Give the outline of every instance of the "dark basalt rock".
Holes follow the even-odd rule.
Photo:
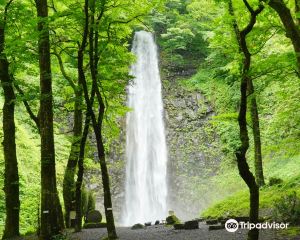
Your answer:
[[[133,230],[144,229],[144,225],[139,223],[138,224],[134,224],[131,228]]]
[[[184,229],[188,230],[193,229],[197,229],[199,228],[199,224],[197,220],[191,220],[193,221],[188,221],[184,223]]]
[[[214,219],[210,220],[206,220],[206,224],[209,225],[213,225],[218,223],[218,220],[217,219]]]
[[[206,220],[203,218],[195,218],[197,219],[193,219],[199,222],[202,222]]]
[[[185,229],[184,226],[184,224],[178,223],[176,224],[174,224],[174,229],[178,230]]]
[[[151,222],[148,222],[144,224],[146,227],[149,226],[151,226]]]

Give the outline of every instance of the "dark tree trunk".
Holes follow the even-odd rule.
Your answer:
[[[263,0],[269,4],[269,6],[275,10],[279,16],[284,26],[286,32],[286,36],[291,39],[293,47],[295,52],[297,63],[297,67],[298,75],[300,75],[300,33],[298,28],[293,19],[290,9],[288,8],[283,0],[269,0],[271,1]]]
[[[89,130],[90,118],[88,114],[86,114],[86,116],[83,133],[82,134],[80,145],[80,149],[78,161],[78,170],[76,184],[75,201],[76,205],[76,221],[75,230],[76,232],[80,232],[82,228],[82,206],[81,197],[82,191],[81,191],[83,179],[84,169],[84,164],[83,166],[84,160],[86,142]]]
[[[39,53],[40,83],[40,119],[39,117],[40,124],[41,146],[41,220],[40,239],[46,240],[51,239],[52,236],[59,234],[64,227],[63,224],[63,218],[62,211],[58,195],[56,181],[55,156],[53,125],[52,84],[50,50],[49,32],[47,20],[48,14],[47,0],[36,0],[37,14],[39,19],[38,23],[39,39],[38,45]]]
[[[79,232],[82,228],[82,216],[81,189],[83,180],[84,168],[83,164],[84,160],[85,148],[87,137],[89,131],[90,117],[89,111],[87,111],[86,116],[84,127],[80,145],[80,150],[78,162],[78,169],[76,185],[76,195],[75,199],[76,205],[76,222],[75,231]],[[78,76],[78,82],[82,85],[84,89],[83,83],[85,79],[83,64],[84,60],[84,51],[87,43],[88,29],[88,0],[85,0],[84,8],[85,20],[85,24],[83,30],[83,35],[82,42],[78,50],[78,60],[77,64]],[[84,90],[84,92],[84,96],[86,99],[86,94]]]
[[[3,239],[13,238],[19,236],[19,214],[20,210],[19,191],[19,184],[18,165],[16,152],[15,133],[15,123],[14,119],[15,105],[15,95],[13,85],[13,78],[10,77],[9,70],[9,64],[7,60],[6,56],[4,52],[5,44],[5,33],[6,15],[9,4],[8,4],[5,9],[4,19],[0,19],[2,20],[2,26],[0,22],[0,76],[1,84],[3,89],[5,101],[3,107],[3,142],[5,166],[4,181],[5,202],[6,212],[5,227],[3,235]]]
[[[84,9],[85,15],[85,19],[84,32],[82,42],[80,48],[78,52],[78,75],[81,82],[83,88],[84,96],[87,107],[87,117],[91,119],[97,143],[97,147],[101,170],[103,187],[104,193],[104,204],[107,224],[108,238],[111,239],[117,239],[117,236],[114,221],[110,189],[109,180],[109,176],[105,159],[105,152],[103,143],[102,134],[101,130],[105,107],[103,103],[95,77],[96,71],[95,62],[93,56],[93,51],[94,41],[90,42],[91,46],[90,47],[90,62],[90,67],[93,81],[91,99],[89,96],[87,83],[85,77],[83,66],[83,56],[84,50],[87,44],[89,28],[89,9],[88,0],[85,0],[85,5]],[[93,110],[93,97],[95,93],[99,103],[99,112],[98,123],[95,114]],[[81,217],[78,216],[76,220],[81,221]],[[90,41],[92,38],[93,32],[90,35]],[[78,206],[75,207],[78,208],[78,211],[81,211]],[[92,26],[91,31],[94,31]],[[80,200],[78,199],[77,205]],[[77,224],[82,224],[78,222]],[[76,187],[79,189],[79,186]]]
[[[258,108],[256,98],[254,94],[255,94],[255,92],[252,79],[250,78],[249,77],[248,88],[248,94],[250,97],[250,105],[251,103],[250,110],[252,122],[252,128],[254,141],[255,161],[255,175],[258,186],[261,187],[265,185],[263,170],[262,156],[261,147],[260,123],[259,119]]]
[[[63,192],[65,211],[65,223],[67,228],[70,227],[70,211],[76,209],[73,209],[75,198],[75,182],[74,178],[75,176],[75,172],[79,156],[82,130],[82,105],[81,107],[82,101],[82,92],[81,87],[78,83],[78,89],[75,89],[74,118],[73,132],[73,136],[70,153],[64,176],[63,187]]]
[[[248,83],[253,80],[248,76],[251,64],[251,55],[248,49],[246,39],[247,35],[251,32],[256,22],[256,18],[259,13],[263,10],[263,6],[261,4],[258,9],[254,11],[246,0],[243,0],[247,8],[251,15],[250,20],[248,24],[244,29],[240,31],[236,21],[234,20],[233,24],[237,39],[240,49],[244,56],[242,74],[241,78],[240,93],[241,93],[240,108],[238,118],[240,133],[241,146],[236,150],[236,155],[239,172],[240,175],[249,188],[250,196],[250,208],[249,219],[251,223],[257,223],[259,215],[259,188],[257,184],[254,176],[250,170],[247,161],[246,156],[249,146],[249,139],[247,127],[247,122],[246,118],[247,112],[247,97]],[[259,234],[258,229],[254,229],[249,231],[248,236],[248,240],[258,240]],[[229,12],[231,16],[235,19],[233,5],[231,0],[229,2]]]
[[[109,175],[106,163],[105,156],[105,151],[103,143],[102,134],[102,124],[104,113],[104,106],[103,101],[100,107],[100,109],[99,124],[95,124],[97,120],[92,118],[93,122],[93,127],[97,142],[97,147],[101,170],[103,187],[104,195],[104,203],[107,226],[108,235],[109,239],[117,239],[117,236],[115,227],[113,211],[112,206],[111,195],[110,188]]]
[[[97,80],[98,72],[98,63],[99,59],[98,52],[98,25],[101,18],[104,10],[104,6],[103,5],[98,19],[95,22],[95,0],[91,5],[91,18],[89,40],[89,51],[90,69],[93,85],[97,98],[99,106],[98,121],[97,121],[91,105],[89,103],[88,110],[90,113],[92,121],[94,132],[96,137],[98,154],[100,165],[101,170],[102,180],[104,195],[104,205],[107,224],[107,230],[109,239],[117,239],[117,236],[115,227],[111,196],[109,177],[106,161],[105,154],[105,150],[103,142],[102,131],[102,127],[103,119],[105,111],[105,105],[101,93],[99,89]]]
[[[262,156],[261,147],[261,142],[260,127],[258,110],[254,87],[251,77],[248,77],[248,81],[247,85],[248,95],[252,97],[251,98],[250,104],[251,104],[250,110],[253,127],[254,148],[255,164],[255,174],[256,180],[259,186],[264,186],[265,184],[263,172]],[[239,47],[239,51],[243,54],[242,45],[241,47],[240,33],[239,28],[235,19],[234,19],[233,23],[233,27],[235,32]],[[230,5],[230,13],[234,18],[234,14],[232,6]],[[251,54],[249,53],[250,54],[250,58],[251,58]]]

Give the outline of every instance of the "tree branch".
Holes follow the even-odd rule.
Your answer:
[[[66,73],[62,59],[60,54],[58,54],[56,50],[55,48],[53,53],[57,58],[61,72],[64,77],[68,82],[73,89],[75,92],[76,90],[76,86],[75,84],[69,75]]]
[[[25,96],[24,91],[19,87],[20,86],[16,83],[15,78],[13,82],[15,88],[22,97],[22,101],[25,107],[27,112],[32,120],[33,120],[36,125],[38,129],[39,131],[40,129],[39,119],[38,116],[35,115],[28,102],[25,98]],[[11,77],[14,78],[13,76]]]

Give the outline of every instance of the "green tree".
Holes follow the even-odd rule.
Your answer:
[[[19,181],[18,164],[16,151],[15,122],[15,102],[16,98],[13,86],[13,78],[10,74],[9,69],[9,63],[5,51],[5,38],[8,14],[8,12],[13,0],[9,0],[5,5],[0,20],[0,75],[1,85],[3,89],[5,101],[3,107],[3,141],[5,164],[5,180],[4,185],[6,209],[6,215],[5,228],[3,236],[3,239],[11,238],[19,236],[19,218],[20,212]]]
[[[39,61],[40,75],[40,103],[39,118],[41,142],[41,221],[40,238],[44,240],[51,239],[52,236],[59,234],[64,227],[63,221],[62,210],[59,199],[57,190],[55,160],[55,152],[53,126],[52,82],[50,51],[49,29],[48,22],[48,7],[47,0],[38,0],[36,4],[38,20],[39,42],[38,43]]]
[[[257,16],[260,14],[264,7],[261,4],[255,11],[251,6],[247,0],[243,0],[244,3],[247,9],[250,14],[250,19],[247,25],[241,31],[238,25],[236,20],[233,20],[233,24],[237,39],[238,43],[243,54],[243,63],[241,79],[240,92],[241,93],[240,108],[238,118],[240,133],[240,139],[241,143],[240,147],[236,151],[236,156],[240,175],[248,186],[250,194],[250,214],[249,219],[251,223],[257,223],[259,215],[259,188],[256,182],[255,178],[249,168],[247,161],[246,156],[249,146],[249,139],[247,125],[247,91],[249,91],[249,85],[252,87],[252,81],[251,77],[249,73],[251,66],[251,54],[248,48],[247,40],[247,36],[252,30],[256,22]],[[257,240],[259,236],[259,232],[256,228],[249,231],[248,238],[250,240]],[[234,8],[231,0],[229,0],[229,12],[231,16],[235,19]],[[253,93],[254,89],[250,87],[250,90],[253,90],[251,93]],[[253,103],[251,102],[251,106],[253,109]]]
[[[294,20],[291,11],[283,0],[273,0],[269,1],[261,0],[261,2],[265,2],[273,9],[274,9],[279,16],[284,27],[286,32],[286,36],[291,40],[294,50],[296,59],[298,75],[299,75],[300,69],[300,32],[297,25]],[[296,6],[298,6],[298,4],[296,1]]]

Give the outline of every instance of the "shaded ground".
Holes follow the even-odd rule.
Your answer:
[[[241,230],[243,231],[238,230],[237,232],[233,233],[229,233],[225,230],[219,230],[209,231],[207,225],[203,224],[200,224],[200,229],[194,230],[174,230],[173,227],[155,226],[147,227],[146,229],[136,230],[132,230],[129,228],[122,227],[117,229],[118,235],[120,240],[247,240],[247,231]],[[75,233],[70,236],[70,240],[100,240],[106,236],[106,229],[90,229],[88,230],[84,230],[80,233]],[[283,236],[278,231],[274,230],[265,230],[260,232],[260,240],[300,240],[300,236],[295,237],[291,237]]]

